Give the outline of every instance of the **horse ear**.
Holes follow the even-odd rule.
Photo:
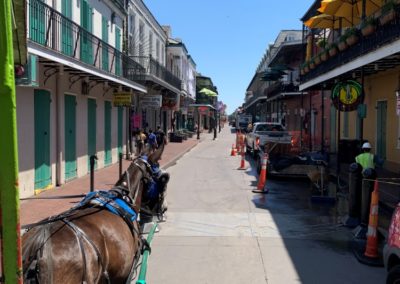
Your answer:
[[[151,164],[154,164],[158,162],[161,158],[162,154],[164,150],[164,145],[165,145],[164,143],[160,145],[158,149],[151,154],[149,155],[148,159]]]

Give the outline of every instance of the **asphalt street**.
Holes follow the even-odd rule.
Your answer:
[[[246,161],[247,170],[239,170],[240,157],[230,157],[230,151],[235,135],[227,125],[214,142],[211,134],[202,134],[203,141],[177,161],[175,165],[168,168],[171,178],[168,187],[168,204],[167,221],[160,224],[160,231],[154,237],[148,270],[148,283],[154,284],[185,283],[195,284],[200,283],[324,283],[385,283],[386,271],[382,268],[369,267],[359,263],[353,255],[349,247],[349,241],[352,236],[350,230],[340,225],[339,221],[344,205],[339,203],[335,206],[315,204],[310,201],[310,190],[306,181],[284,179],[268,181],[269,194],[263,195],[250,192],[256,187],[257,180],[255,171],[250,162]]]

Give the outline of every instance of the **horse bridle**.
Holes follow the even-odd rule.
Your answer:
[[[74,223],[67,219],[68,216],[65,216],[60,220],[72,230],[77,238],[83,260],[83,268],[82,283],[87,283],[86,259],[83,242],[83,239],[93,248],[96,254],[101,267],[103,268],[103,275],[107,283],[111,283],[108,272],[105,267],[105,265],[101,258],[100,252],[96,246],[90,238],[86,234],[86,233],[77,226]],[[126,179],[127,184],[123,186],[116,186],[116,189],[119,189],[123,191],[128,191],[128,196],[134,201],[137,196],[141,182],[145,182],[146,183],[152,179],[153,171],[150,164],[144,159],[139,157],[133,161],[132,165],[136,166],[141,172],[142,176],[134,192],[133,196],[131,196],[132,193],[131,189],[129,168],[125,171]],[[145,246],[149,247],[146,240],[140,238],[140,233],[136,231],[138,235],[138,239],[140,243],[140,248],[138,251],[139,254],[135,255],[131,270],[129,274],[127,283],[131,281],[135,272],[137,262],[138,262],[140,254]],[[33,268],[34,276],[33,280],[37,283],[39,283],[38,274],[38,265],[37,260]],[[145,165],[145,169],[138,163],[139,161]],[[36,259],[32,259],[30,266],[31,267],[32,262]]]

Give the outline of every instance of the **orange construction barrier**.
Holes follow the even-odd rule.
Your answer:
[[[232,156],[236,156],[236,149],[234,145],[235,144],[232,144],[231,155]]]
[[[241,170],[245,170],[245,157],[244,148],[244,144],[241,144],[241,161],[239,169]]]
[[[379,201],[378,186],[378,182],[379,181],[375,180],[374,189],[371,195],[371,201],[369,221],[368,229],[367,234],[367,243],[365,252],[365,256],[373,258],[377,258],[378,256],[378,241],[377,237],[378,215],[378,205]]]
[[[259,177],[258,186],[257,184],[257,189],[252,190],[252,192],[257,193],[268,193],[268,189],[265,188],[267,177],[267,171],[268,155],[266,152],[263,156],[261,170]]]

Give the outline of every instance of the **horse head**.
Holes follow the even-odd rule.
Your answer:
[[[161,144],[159,148],[152,152],[150,148],[149,148],[142,152],[142,155],[134,159],[122,176],[117,182],[114,186],[125,188],[129,196],[133,201],[136,205],[140,205],[143,191],[146,191],[147,187],[146,187],[154,178],[154,169],[159,168],[158,163],[161,158],[162,154],[164,150],[164,144]]]

